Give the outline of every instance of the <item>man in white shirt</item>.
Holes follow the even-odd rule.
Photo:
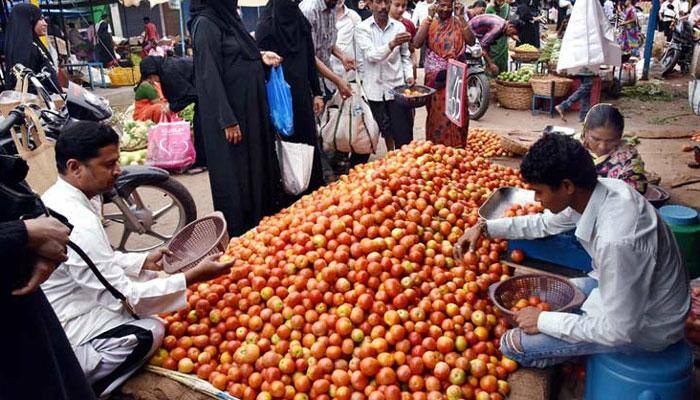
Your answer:
[[[413,115],[410,109],[397,104],[391,90],[400,85],[414,83],[412,62],[410,56],[409,42],[412,38],[402,23],[389,17],[389,11],[391,4],[391,0],[371,0],[369,5],[373,12],[373,16],[361,22],[356,29],[355,35],[357,48],[362,54],[363,65],[361,75],[362,83],[374,117],[386,142],[387,148],[392,150],[410,142],[413,138]]]
[[[592,259],[593,269],[588,278],[571,280],[589,296],[581,308],[582,314],[555,312],[543,312],[533,306],[516,313],[517,328],[508,331],[501,337],[501,352],[524,366],[541,367],[552,365],[573,357],[606,352],[660,351],[684,338],[684,320],[690,306],[688,276],[672,233],[651,204],[633,188],[621,180],[597,178],[591,156],[579,142],[562,135],[550,134],[536,142],[525,156],[521,165],[521,174],[534,190],[536,199],[550,212],[536,215],[480,221],[466,232],[456,246],[456,257],[461,257],[466,245],[474,246],[481,235],[511,239],[535,239],[575,229],[575,235]]]
[[[420,26],[420,23],[429,15],[428,11],[431,5],[435,3],[435,0],[423,0],[416,3],[415,8],[411,16],[411,20],[416,27]]]
[[[359,62],[356,58],[354,43],[354,34],[355,28],[362,20],[359,14],[355,11],[347,7],[344,0],[339,0],[335,10],[336,14],[336,22],[337,36],[335,44],[341,52],[351,57],[356,59],[356,67],[359,68]],[[331,67],[334,73],[340,76],[346,76],[348,81],[353,81],[355,76],[355,70],[350,70],[346,71],[342,61],[334,55],[331,55]]]
[[[68,260],[60,265],[42,287],[62,325],[84,372],[97,396],[107,395],[145,362],[160,345],[164,332],[164,323],[152,315],[186,308],[186,290],[188,285],[212,278],[229,270],[232,263],[218,263],[215,256],[209,257],[191,270],[161,278],[157,274],[164,251],[159,250],[149,254],[125,254],[113,250],[101,222],[100,213],[91,200],[111,188],[121,171],[119,165],[119,138],[111,127],[94,122],[77,122],[64,129],[56,144],[56,160],[60,175],[58,181],[41,197],[46,206],[65,216],[74,227],[69,238],[86,253],[109,284],[124,295],[140,319],[136,319],[126,310],[125,306],[108,291],[79,256],[72,250],[68,250]]]
[[[659,12],[659,27],[666,37],[667,41],[671,41],[672,32],[671,25],[677,20],[678,16],[678,10],[674,4],[671,0],[666,0],[661,4]]]

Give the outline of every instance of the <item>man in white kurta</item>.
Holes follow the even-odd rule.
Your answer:
[[[199,265],[194,270],[158,278],[162,251],[149,254],[127,254],[113,250],[101,222],[99,207],[91,199],[110,188],[121,171],[118,164],[118,136],[110,127],[90,122],[80,122],[62,132],[56,146],[56,156],[59,167],[59,180],[41,197],[46,206],[66,217],[74,227],[69,238],[87,254],[107,281],[125,296],[141,318],[137,320],[105,288],[83,260],[72,250],[68,250],[68,260],[59,266],[42,287],[63,327],[87,378],[98,396],[106,396],[147,360],[160,345],[164,332],[163,322],[153,315],[185,308],[187,285],[208,277],[216,268],[210,260]],[[223,264],[219,264],[218,272],[224,272]]]
[[[544,367],[578,356],[607,352],[660,351],[684,338],[684,321],[690,305],[688,276],[672,233],[651,204],[633,188],[621,180],[597,178],[591,157],[581,144],[573,139],[555,134],[546,136],[534,144],[521,164],[521,174],[536,192],[536,198],[551,212],[535,215],[482,221],[469,230],[458,244],[460,256],[463,247],[483,234],[493,237],[511,239],[537,239],[575,229],[575,236],[592,259],[593,269],[588,278],[573,280],[588,296],[581,308],[581,313],[543,312],[533,307],[526,308],[515,315],[519,328],[507,331],[501,338],[501,352],[525,366]]]

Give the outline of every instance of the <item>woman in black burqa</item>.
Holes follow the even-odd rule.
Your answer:
[[[3,327],[0,331],[0,343],[4,343],[3,354],[5,361],[0,366],[0,398],[11,400],[27,399],[48,400],[66,400],[83,399],[88,400],[96,398],[79,364],[63,329],[49,302],[40,288],[28,293],[21,289],[31,282],[39,283],[47,278],[35,280],[40,276],[36,261],[40,253],[51,250],[52,241],[45,235],[35,236],[36,229],[29,229],[30,221],[21,221],[20,217],[31,212],[34,202],[17,200],[31,198],[29,188],[18,183],[27,175],[27,164],[17,158],[0,154],[0,257],[3,265],[0,269],[0,307],[3,317]],[[56,232],[55,228],[48,229],[49,218],[42,218],[43,233]],[[43,252],[36,248],[44,243]]]
[[[51,82],[44,82],[45,88],[51,93],[60,93],[60,87],[57,75],[57,70],[48,52],[40,37],[46,35],[47,24],[44,20],[40,10],[37,6],[27,3],[21,3],[13,6],[7,26],[4,42],[6,90],[14,90],[16,83],[16,77],[11,73],[13,65],[20,64],[30,69],[36,73],[42,72],[44,68],[51,73]]]
[[[308,144],[315,147],[312,171],[309,187],[305,193],[310,193],[324,184],[320,150],[314,114],[319,115],[323,108],[323,95],[315,62],[314,46],[311,34],[311,26],[299,8],[299,2],[295,0],[270,0],[264,9],[256,29],[256,40],[260,49],[273,51],[283,58],[282,64],[284,76],[291,89],[294,119],[294,132],[292,136],[284,139],[292,142]]]
[[[117,63],[116,57],[114,49],[114,44],[112,36],[109,29],[108,17],[106,13],[98,25],[97,32],[97,43],[95,47],[95,58],[106,67]]]
[[[204,136],[214,208],[224,213],[230,235],[237,236],[254,227],[265,216],[276,212],[280,185],[279,170],[274,149],[275,137],[270,121],[266,96],[264,66],[278,64],[280,57],[273,53],[259,51],[254,40],[245,29],[238,14],[236,0],[193,0],[191,4],[191,19],[188,25],[193,38],[195,79],[200,108],[205,114],[201,119]]]

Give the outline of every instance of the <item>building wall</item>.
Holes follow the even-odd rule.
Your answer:
[[[143,2],[137,7],[125,7],[120,4],[119,8],[121,16],[121,26],[125,37],[132,37],[142,35],[144,28],[143,17],[148,16],[151,20],[151,22],[155,23],[161,36],[163,35],[163,29],[159,7],[155,7],[151,8],[148,2]]]

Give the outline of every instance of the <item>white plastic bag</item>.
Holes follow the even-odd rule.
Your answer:
[[[557,66],[557,72],[565,72],[572,75],[577,74],[581,69],[586,68],[596,72],[601,65],[620,66],[621,62],[621,48],[616,42],[615,34],[598,0],[577,0],[573,8],[568,26],[563,38]]]
[[[284,141],[278,138],[276,144],[276,150],[282,178],[283,185],[286,192],[292,195],[299,195],[307,189],[309,184],[313,165],[314,151],[314,147],[306,144],[289,142]]]
[[[688,84],[688,92],[689,104],[694,114],[700,116],[700,80],[690,80]]]
[[[327,105],[326,109],[321,118],[321,136],[324,152],[334,151],[358,154],[372,154],[376,152],[380,134],[378,126],[372,115],[371,110],[362,90],[362,86],[352,82],[353,96],[344,100],[337,91]]]

